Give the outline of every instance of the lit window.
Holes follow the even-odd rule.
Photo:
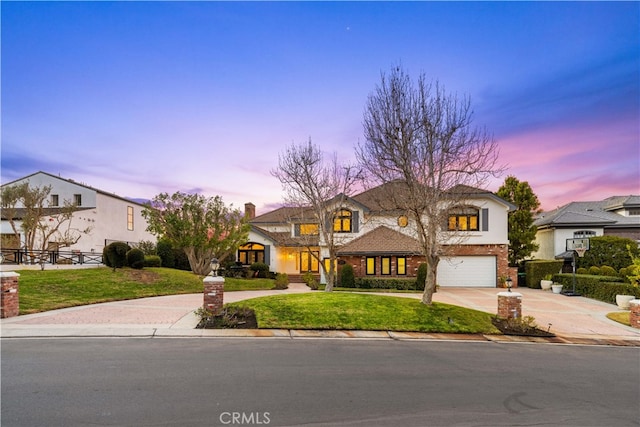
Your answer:
[[[366,260],[366,274],[369,275],[375,275],[376,273],[376,261],[375,257],[367,257]]]
[[[318,224],[300,224],[300,235],[318,235],[319,233],[319,228]]]
[[[391,258],[389,257],[382,257],[381,260],[381,274],[384,275],[390,275],[391,273]]]
[[[405,215],[400,215],[402,216],[398,217],[398,224],[399,226],[404,228],[405,227],[408,225],[408,217]]]
[[[397,263],[397,274],[400,275],[406,275],[406,257],[397,257],[396,261]]]
[[[131,206],[127,206],[127,230],[132,231],[134,230],[134,214],[133,207]]]
[[[459,208],[451,212],[448,217],[448,231],[475,231],[479,230],[479,210],[471,207],[467,207],[465,208]]]
[[[264,263],[265,261],[265,246],[257,243],[248,243],[238,248],[238,260],[241,264],[245,265],[249,265],[257,262]]]
[[[341,210],[336,213],[333,223],[333,228],[334,232],[343,233],[347,233],[351,232],[351,223],[352,215],[351,211],[347,210]]]

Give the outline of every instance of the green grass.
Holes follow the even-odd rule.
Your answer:
[[[416,300],[407,298],[362,294],[334,293],[313,292],[315,293],[281,295],[251,299],[228,305],[249,307],[255,311],[259,328],[299,329],[387,330],[450,333],[485,333],[496,334],[500,332],[491,324],[491,314],[442,303],[434,303],[429,307]]]
[[[20,270],[19,288],[20,314],[27,314],[74,306],[147,297],[179,294],[198,293],[203,292],[203,278],[190,272],[164,268],[146,268],[139,270],[125,268],[114,271],[110,268],[102,267],[100,268],[57,270]],[[266,289],[272,289],[275,281],[268,279],[240,279],[226,278],[224,291]]]
[[[631,326],[630,321],[630,313],[631,312],[628,311],[624,312],[615,312],[609,313],[605,316],[609,319],[625,325],[627,326]]]

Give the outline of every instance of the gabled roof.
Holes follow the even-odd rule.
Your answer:
[[[272,241],[277,246],[290,246],[295,247],[318,246],[319,242],[319,236],[308,236],[302,237],[292,236],[290,232],[272,232],[251,224],[251,230],[256,233]]]
[[[533,224],[538,228],[561,227],[640,227],[640,217],[636,216],[624,216],[610,211],[625,208],[635,207],[635,203],[640,201],[640,196],[618,196],[605,199],[601,201],[573,202],[569,203],[554,210],[540,214]]]
[[[418,240],[384,226],[379,227],[355,239],[341,247],[337,251],[338,255],[358,255],[382,253],[386,255],[417,255],[421,254],[421,250]]]
[[[65,182],[85,188],[96,192],[100,194],[124,201],[141,206],[146,207],[146,205],[127,198],[116,195],[116,194],[107,192],[76,181],[72,179],[67,179],[43,171],[39,171],[21,178],[20,178],[2,185],[2,187],[9,186],[18,182],[40,174],[53,178],[57,180]]]
[[[289,222],[302,222],[306,221],[313,222],[317,221],[313,212],[310,208],[290,207],[281,207],[261,215],[259,215],[250,220],[250,223],[255,224],[281,224]]]

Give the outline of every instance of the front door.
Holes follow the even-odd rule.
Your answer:
[[[319,271],[319,264],[318,260],[319,252],[315,251],[311,252],[307,251],[302,251],[300,259],[300,273],[304,273],[309,271],[316,273]]]

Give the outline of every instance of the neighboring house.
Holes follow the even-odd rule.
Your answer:
[[[542,259],[567,258],[571,256],[566,247],[567,239],[580,238],[588,238],[598,236],[618,236],[632,239],[640,242],[640,196],[636,195],[629,196],[615,196],[600,201],[584,202],[572,202],[551,211],[540,214],[533,223],[537,227],[536,242],[539,246],[539,250],[533,254],[533,258]]]
[[[94,252],[101,254],[105,245],[114,241],[122,241],[134,244],[143,241],[156,241],[156,237],[146,231],[147,221],[141,215],[144,205],[80,183],[44,172],[38,172],[23,178],[4,184],[3,187],[22,183],[27,181],[31,187],[40,187],[51,186],[47,211],[54,213],[64,206],[64,202],[68,201],[78,206],[71,220],[71,227],[78,229],[92,228],[88,234],[83,234],[75,245],[59,249],[67,251]],[[1,227],[3,249],[16,248],[20,246],[20,242],[15,242],[13,231],[3,211]],[[19,228],[20,224],[20,210],[17,210],[18,218],[14,218]],[[56,241],[49,242],[49,248],[56,248]],[[25,237],[21,235],[21,242]]]
[[[338,267],[347,263],[353,265],[356,276],[365,277],[411,278],[416,276],[417,268],[424,260],[415,234],[415,224],[399,211],[386,208],[381,198],[384,193],[382,185],[347,199],[339,205],[328,201],[327,212],[333,215],[334,238],[338,245]],[[438,269],[438,285],[445,286],[497,287],[501,278],[515,277],[516,271],[508,267],[508,213],[516,207],[490,192],[469,187],[458,187],[464,190],[466,197],[465,204],[450,212],[447,223],[442,226],[453,231],[444,231],[455,238],[455,243],[448,247],[447,256],[442,257]],[[238,261],[245,265],[255,262],[263,262],[269,265],[271,270],[296,276],[309,271],[320,274],[321,270],[313,251],[327,263],[328,252],[318,235],[318,224],[313,215],[298,208],[283,207],[255,217],[255,206],[249,203],[244,207],[252,225],[248,243],[240,248],[237,255]]]

